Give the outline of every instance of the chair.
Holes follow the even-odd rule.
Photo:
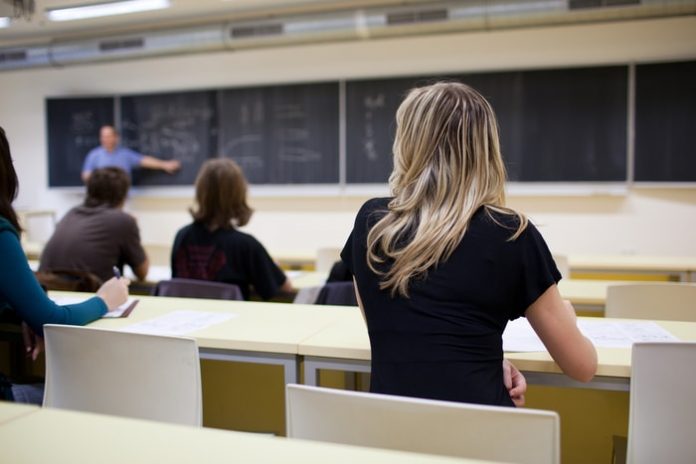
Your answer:
[[[605,317],[662,320],[696,321],[696,284],[682,283],[637,283],[631,284],[612,285],[608,287],[605,311]]]
[[[443,455],[499,461],[538,464],[560,462],[559,416],[554,412],[468,404],[347,391],[297,385],[286,385],[286,416],[288,437]]]
[[[91,272],[82,270],[66,269],[52,269],[44,271],[36,271],[34,274],[39,282],[45,290],[85,292],[95,293],[103,283],[101,279]]]
[[[238,286],[234,284],[210,281],[192,279],[174,278],[173,279],[160,281],[153,290],[152,294],[156,296],[161,296],[191,298],[204,298],[234,300],[244,300],[243,294]]]
[[[357,299],[355,293],[354,285],[352,281],[346,282],[333,282],[327,283],[321,288],[314,304],[323,305],[333,305],[354,306],[358,306]]]
[[[44,325],[46,356],[46,382],[44,400],[45,407],[77,410],[197,426],[201,425],[202,415],[201,382],[199,356],[196,340],[189,338],[149,335],[86,327],[55,325]]]
[[[693,434],[696,429],[696,404],[693,400],[693,387],[696,382],[696,373],[693,368],[696,364],[696,343],[673,342],[668,343],[635,343],[632,349],[632,371],[631,375],[629,421],[627,460],[628,464],[661,463],[679,464],[696,462],[696,441]]]

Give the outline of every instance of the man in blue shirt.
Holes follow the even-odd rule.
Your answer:
[[[176,172],[180,167],[180,162],[177,160],[162,160],[151,156],[143,155],[127,148],[119,145],[119,134],[113,126],[106,125],[100,128],[100,146],[93,149],[89,152],[84,162],[81,175],[83,182],[87,182],[90,175],[93,170],[106,167],[119,167],[129,174],[130,177],[133,168],[141,168],[162,170],[170,174]]]

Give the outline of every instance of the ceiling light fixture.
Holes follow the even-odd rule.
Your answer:
[[[46,9],[46,14],[49,20],[54,21],[66,21],[79,20],[107,16],[126,14],[168,8],[170,4],[169,0],[125,0],[79,6],[50,9]]]

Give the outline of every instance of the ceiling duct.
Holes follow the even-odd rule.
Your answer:
[[[43,66],[62,66],[83,63],[150,57],[154,56],[256,47],[265,47],[344,40],[354,40],[420,34],[426,34],[579,23],[597,21],[608,21],[696,14],[696,0],[470,0],[415,4],[403,6],[334,11],[310,15],[281,17],[158,31],[147,31],[112,37],[104,37],[74,41],[59,41],[44,45],[0,49],[0,71]]]
[[[141,58],[160,55],[183,53],[192,53],[223,49],[223,29],[220,24],[202,27],[152,32],[100,39],[66,42],[56,42],[50,46],[50,52],[51,63],[58,66],[88,62],[107,61],[121,59]]]

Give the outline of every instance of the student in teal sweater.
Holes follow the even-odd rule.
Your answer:
[[[35,358],[42,348],[42,329],[44,324],[84,325],[103,316],[108,311],[114,309],[127,300],[129,280],[112,278],[100,288],[95,296],[81,303],[62,306],[55,303],[49,299],[35,278],[21,247],[19,235],[21,229],[12,205],[18,190],[18,179],[12,163],[10,148],[4,131],[0,126],[0,314],[14,312],[25,324],[25,337],[28,341],[27,354]],[[22,386],[12,385],[12,391],[15,397],[20,396]]]

